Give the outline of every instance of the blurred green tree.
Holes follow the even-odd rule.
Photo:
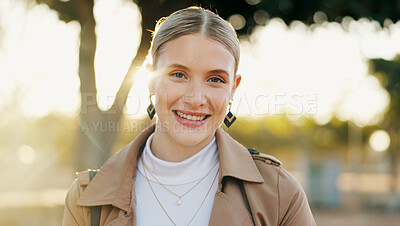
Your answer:
[[[390,156],[391,164],[391,172],[392,176],[390,184],[391,189],[394,193],[397,189],[398,166],[400,162],[400,144],[399,140],[400,136],[400,117],[399,119],[400,111],[400,55],[397,55],[393,60],[377,59],[370,59],[370,72],[374,75],[380,80],[381,84],[388,92],[390,96],[390,104],[388,109],[386,113],[385,119],[380,126],[385,129],[390,135],[391,143],[388,152]]]

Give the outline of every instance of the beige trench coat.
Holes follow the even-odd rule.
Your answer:
[[[215,196],[210,218],[209,225],[292,225],[307,226],[315,224],[306,196],[301,186],[287,171],[280,167],[281,163],[273,157],[262,154],[250,154],[247,149],[232,138],[220,128],[216,132],[216,137],[220,161],[220,172],[218,189]],[[134,183],[136,175],[137,162],[148,136],[154,131],[154,125],[144,131],[133,141],[109,159],[89,184],[89,172],[77,173],[78,177],[72,184],[67,195],[63,221],[64,226],[80,225],[90,225],[90,207],[101,205],[101,214],[100,225],[111,226],[136,225]]]

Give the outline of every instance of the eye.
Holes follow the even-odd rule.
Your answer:
[[[218,77],[213,77],[208,80],[209,81],[215,83],[225,83],[225,81]]]
[[[170,75],[177,78],[184,78],[185,76],[183,73],[179,72],[174,72],[176,73],[171,73]]]

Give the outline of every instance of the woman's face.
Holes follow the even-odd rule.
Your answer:
[[[166,43],[161,50],[156,67],[156,77],[150,87],[150,93],[154,93],[156,98],[155,105],[156,112],[158,116],[157,129],[170,140],[176,143],[186,146],[192,146],[206,144],[211,141],[217,128],[221,125],[226,113],[228,104],[237,86],[240,82],[240,76],[234,76],[235,61],[231,53],[219,42],[200,34],[195,34],[191,35],[185,35]]]

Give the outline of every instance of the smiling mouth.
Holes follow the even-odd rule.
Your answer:
[[[202,121],[211,116],[212,115],[207,114],[203,114],[197,115],[186,114],[176,110],[173,110],[174,114],[181,118],[193,121]]]

